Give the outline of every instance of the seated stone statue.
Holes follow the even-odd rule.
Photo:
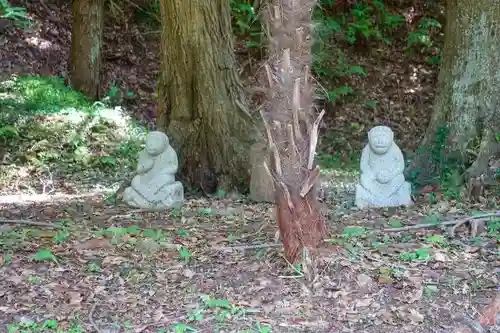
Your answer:
[[[131,185],[125,189],[123,196],[123,200],[132,207],[155,210],[179,207],[182,205],[184,199],[183,184],[175,180],[175,174],[178,168],[178,160],[176,152],[170,145],[167,135],[158,131],[153,131],[146,136],[145,147],[140,153],[136,174],[132,180]]]
[[[355,204],[358,208],[381,207],[392,207],[412,204],[411,195],[411,187],[410,183],[406,182],[403,173],[405,165],[403,155],[400,149],[393,141],[394,135],[391,129],[386,126],[376,126],[368,132],[369,143],[364,148],[361,155],[360,170],[360,182],[356,188]]]

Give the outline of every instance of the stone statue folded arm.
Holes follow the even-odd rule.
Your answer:
[[[384,170],[377,172],[376,177],[377,181],[383,184],[389,183],[390,181],[403,174],[404,168],[404,161],[402,153],[397,145],[393,144],[389,151],[393,152],[391,156],[392,160],[389,167]]]
[[[376,175],[373,173],[369,164],[369,160],[370,148],[367,146],[363,149],[360,162],[360,173],[361,171],[360,179],[361,177],[360,182],[362,186],[368,189],[369,188],[372,181],[376,179]]]
[[[144,151],[140,153],[137,169],[136,170],[137,174],[144,174],[153,168],[154,164],[154,160],[145,152]]]

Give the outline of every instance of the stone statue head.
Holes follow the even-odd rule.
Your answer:
[[[389,127],[385,126],[377,126],[373,128],[368,132],[369,146],[373,152],[379,155],[383,155],[389,150],[392,145],[394,137],[394,133]]]
[[[164,152],[169,145],[169,140],[166,134],[162,132],[157,131],[153,131],[147,134],[145,141],[145,148],[148,154],[152,156],[156,156]]]

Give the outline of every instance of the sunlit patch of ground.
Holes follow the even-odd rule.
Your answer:
[[[11,194],[44,195],[56,192],[77,193],[90,190],[101,190],[103,186],[110,186],[127,178],[135,166],[136,155],[140,148],[144,129],[134,123],[120,107],[110,108],[101,102],[91,104],[80,94],[73,91],[65,86],[60,78],[24,77],[14,77],[0,84],[0,156],[3,166],[0,172],[1,195]]]

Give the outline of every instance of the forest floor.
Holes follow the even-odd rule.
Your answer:
[[[70,42],[70,3],[33,1],[26,7],[36,24],[25,32],[9,26],[0,37],[0,117],[1,123],[0,222],[0,330],[11,332],[67,332],[316,332],[467,332],[459,318],[481,319],[484,328],[499,332],[499,327],[486,323],[495,320],[500,304],[492,301],[499,286],[500,266],[498,247],[500,237],[499,198],[484,198],[479,204],[457,199],[453,188],[444,193],[427,193],[411,208],[358,211],[353,206],[353,186],[357,177],[357,166],[350,156],[362,146],[366,130],[376,122],[392,125],[403,147],[413,149],[427,123],[437,72],[427,65],[407,62],[401,49],[383,49],[384,56],[352,55],[367,70],[369,76],[352,80],[362,93],[344,102],[341,108],[329,106],[330,115],[320,156],[324,163],[323,186],[326,190],[329,234],[319,256],[316,280],[309,282],[300,267],[286,264],[281,246],[276,243],[273,205],[251,203],[243,196],[225,193],[207,199],[190,193],[182,209],[157,214],[128,209],[111,195],[119,184],[130,176],[146,125],[136,125],[118,105],[123,105],[146,123],[154,117],[154,96],[158,61],[156,53],[143,50],[157,50],[157,35],[145,33],[139,25],[119,26],[111,17],[105,32],[105,57],[102,93],[105,105],[91,105],[53,76],[66,77]],[[465,224],[450,237],[451,222],[488,213],[486,231],[473,238]],[[379,100],[377,108],[366,109],[366,100]],[[425,228],[407,228],[421,223],[431,224]],[[346,147],[337,159],[338,147]]]

